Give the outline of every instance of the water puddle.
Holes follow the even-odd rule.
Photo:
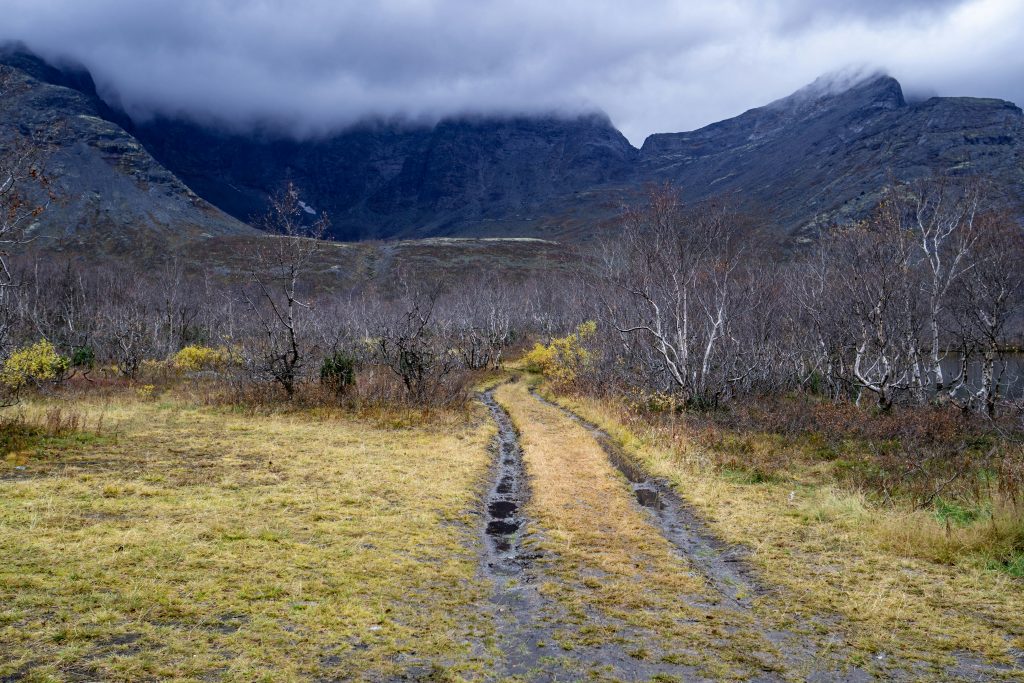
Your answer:
[[[574,645],[571,651],[558,646],[559,637],[579,632],[578,618],[570,616],[555,602],[539,593],[538,585],[560,583],[562,579],[548,572],[544,562],[554,558],[540,556],[529,544],[530,522],[524,510],[531,492],[518,436],[507,413],[494,399],[490,391],[480,397],[498,426],[491,482],[484,503],[483,541],[484,549],[482,564],[484,573],[496,586],[491,600],[495,617],[496,641],[504,660],[486,676],[486,680],[567,681],[594,678],[598,680],[649,680],[658,675],[670,675],[670,680],[693,679],[692,668],[657,662],[641,662],[626,652],[620,643],[605,642],[591,646]],[[587,619],[591,627],[612,630],[611,624],[588,610]]]
[[[527,478],[521,450],[516,433],[508,416],[489,392],[482,398],[499,428],[495,446],[497,450],[494,467],[493,484],[487,495],[485,503],[485,526],[484,530],[487,553],[487,565],[491,572],[506,575],[519,574],[529,560],[522,547],[522,537],[527,523],[522,511],[529,494]]]

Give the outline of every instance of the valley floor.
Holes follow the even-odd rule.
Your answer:
[[[250,413],[204,406],[171,395],[86,399],[73,403],[81,429],[14,450],[0,467],[0,681],[171,680],[369,680],[659,680],[1017,680],[1024,676],[1024,585],[1010,575],[966,564],[940,564],[906,556],[878,544],[857,516],[865,513],[827,489],[776,482],[737,483],[630,433],[596,403],[534,393],[525,381],[501,384],[467,414],[280,412]],[[28,420],[53,421],[59,405],[51,401],[23,405]]]

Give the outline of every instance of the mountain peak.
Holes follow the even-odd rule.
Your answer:
[[[32,51],[21,42],[0,43],[0,64],[15,68],[44,83],[74,89],[91,98],[98,98],[95,84],[89,71],[82,65],[66,61],[56,66]]]
[[[782,109],[798,112],[813,110],[840,108],[847,109],[896,109],[907,105],[901,85],[896,79],[882,72],[847,72],[843,71],[824,75],[790,95],[767,105],[766,109]]]

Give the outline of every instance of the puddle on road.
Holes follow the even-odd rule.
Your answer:
[[[529,499],[529,484],[518,436],[507,413],[495,401],[490,391],[481,397],[498,426],[491,486],[484,502],[482,569],[496,587],[491,601],[495,609],[496,638],[505,660],[486,676],[485,680],[566,681],[594,678],[598,680],[650,680],[659,674],[675,680],[693,680],[694,674],[692,667],[662,662],[644,662],[627,653],[619,642],[606,641],[590,646],[576,645],[571,651],[556,647],[560,635],[577,632],[580,627],[558,604],[541,594],[537,587],[544,582],[560,582],[559,578],[547,573],[540,555],[526,542],[529,523],[524,507]],[[588,614],[590,626],[613,630],[612,625],[595,614]]]
[[[495,482],[489,491],[485,503],[485,540],[487,547],[487,566],[493,572],[509,576],[521,572],[529,559],[525,556],[522,541],[526,523],[522,508],[528,498],[529,493],[522,453],[514,428],[508,416],[489,392],[482,397],[498,427],[495,473],[491,479]]]

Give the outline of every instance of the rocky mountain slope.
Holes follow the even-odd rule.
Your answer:
[[[201,195],[242,221],[263,211],[265,198],[288,176],[303,190],[308,205],[331,216],[334,236],[347,239],[373,237],[484,234],[501,229],[491,223],[505,225],[512,233],[529,229],[529,222],[552,212],[552,207],[585,189],[631,179],[637,152],[604,116],[592,115],[575,118],[535,117],[445,119],[433,126],[368,123],[326,139],[297,141],[227,134],[182,121],[155,120],[136,127],[137,135],[153,154]]]
[[[729,194],[746,203],[766,209],[788,232],[807,233],[833,222],[845,222],[864,215],[877,201],[877,193],[891,175],[904,180],[933,173],[980,174],[990,178],[1003,199],[1020,207],[1024,202],[1024,116],[1019,106],[1000,100],[969,98],[935,98],[908,104],[899,83],[888,76],[876,76],[839,91],[826,82],[817,82],[784,99],[693,132],[650,135],[642,146],[639,163],[641,176],[678,182],[688,197],[701,198],[716,194]]]
[[[869,211],[888,177],[909,178],[937,172],[987,175],[1007,203],[1024,207],[1024,116],[1018,106],[999,100],[948,97],[908,103],[895,79],[880,75],[847,85],[821,80],[784,99],[695,131],[651,135],[637,151],[603,115],[455,118],[429,125],[371,121],[325,138],[298,141],[265,134],[230,133],[188,121],[162,118],[137,123],[100,99],[87,72],[54,68],[28,54],[9,51],[0,61],[17,86],[0,103],[0,135],[33,127],[58,130],[54,165],[63,202],[41,220],[47,230],[69,232],[88,225],[127,240],[140,225],[175,234],[228,234],[247,230],[243,223],[263,212],[267,196],[289,178],[301,188],[310,211],[330,214],[336,238],[513,235],[584,238],[598,226],[612,224],[623,202],[632,201],[646,183],[672,181],[691,199],[727,195],[787,236],[802,237],[830,223],[854,220]]]
[[[18,140],[31,140],[43,149],[54,198],[29,232],[42,241],[85,239],[93,243],[98,241],[112,249],[137,247],[141,235],[179,239],[208,235],[245,234],[254,231],[195,194],[171,172],[155,160],[137,139],[124,129],[132,124],[98,97],[89,74],[75,70],[58,70],[26,54],[9,54],[0,68],[0,151]]]

